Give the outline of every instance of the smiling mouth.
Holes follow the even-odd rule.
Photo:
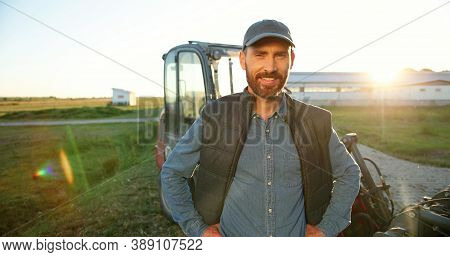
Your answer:
[[[277,78],[269,77],[261,77],[259,78],[262,83],[267,85],[271,85],[275,84],[278,79]]]

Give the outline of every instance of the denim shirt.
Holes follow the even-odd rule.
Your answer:
[[[286,100],[283,96],[278,110],[266,122],[257,114],[253,113],[247,136],[247,140],[243,148],[230,189],[226,197],[220,221],[219,229],[223,236],[305,236],[306,224],[300,162],[288,125],[285,121],[286,109]],[[198,118],[187,132],[180,140],[168,157],[162,168],[161,175],[162,189],[168,206],[173,218],[180,226],[185,234],[189,236],[201,236],[208,226],[195,209],[187,182],[200,158],[202,131],[202,119]],[[350,217],[351,207],[359,189],[359,167],[340,141],[333,128],[330,138],[329,148],[334,184],[331,201],[318,227],[328,236],[335,236],[350,224]]]

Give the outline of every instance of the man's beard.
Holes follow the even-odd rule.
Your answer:
[[[280,93],[286,82],[288,76],[284,76],[279,73],[275,71],[271,73],[263,72],[256,73],[253,77],[246,69],[246,75],[247,81],[249,86],[256,95],[260,97],[265,99],[269,99],[276,96]],[[258,79],[262,79],[263,77],[272,78],[278,80],[278,84],[274,86],[268,86],[264,85],[261,83],[259,83]]]

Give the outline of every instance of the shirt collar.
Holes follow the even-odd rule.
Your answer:
[[[278,108],[273,115],[273,117],[280,116],[284,119],[286,118],[287,113],[286,94],[283,90],[282,93],[282,98]],[[243,91],[243,95],[246,96],[251,96],[251,95],[248,91],[248,87],[246,87]],[[252,110],[252,116],[254,116],[256,114],[254,110]]]

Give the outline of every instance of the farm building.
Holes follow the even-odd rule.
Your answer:
[[[356,106],[378,104],[382,102],[388,105],[445,105],[450,104],[450,72],[405,72],[401,73],[388,84],[381,86],[376,84],[368,73],[350,72],[319,72],[315,73],[305,72],[291,72],[287,85],[292,92],[292,96],[299,100],[317,105],[351,105]]]
[[[113,88],[112,104],[115,105],[124,105],[135,106],[136,104],[136,96],[134,92],[129,91],[121,89]]]

